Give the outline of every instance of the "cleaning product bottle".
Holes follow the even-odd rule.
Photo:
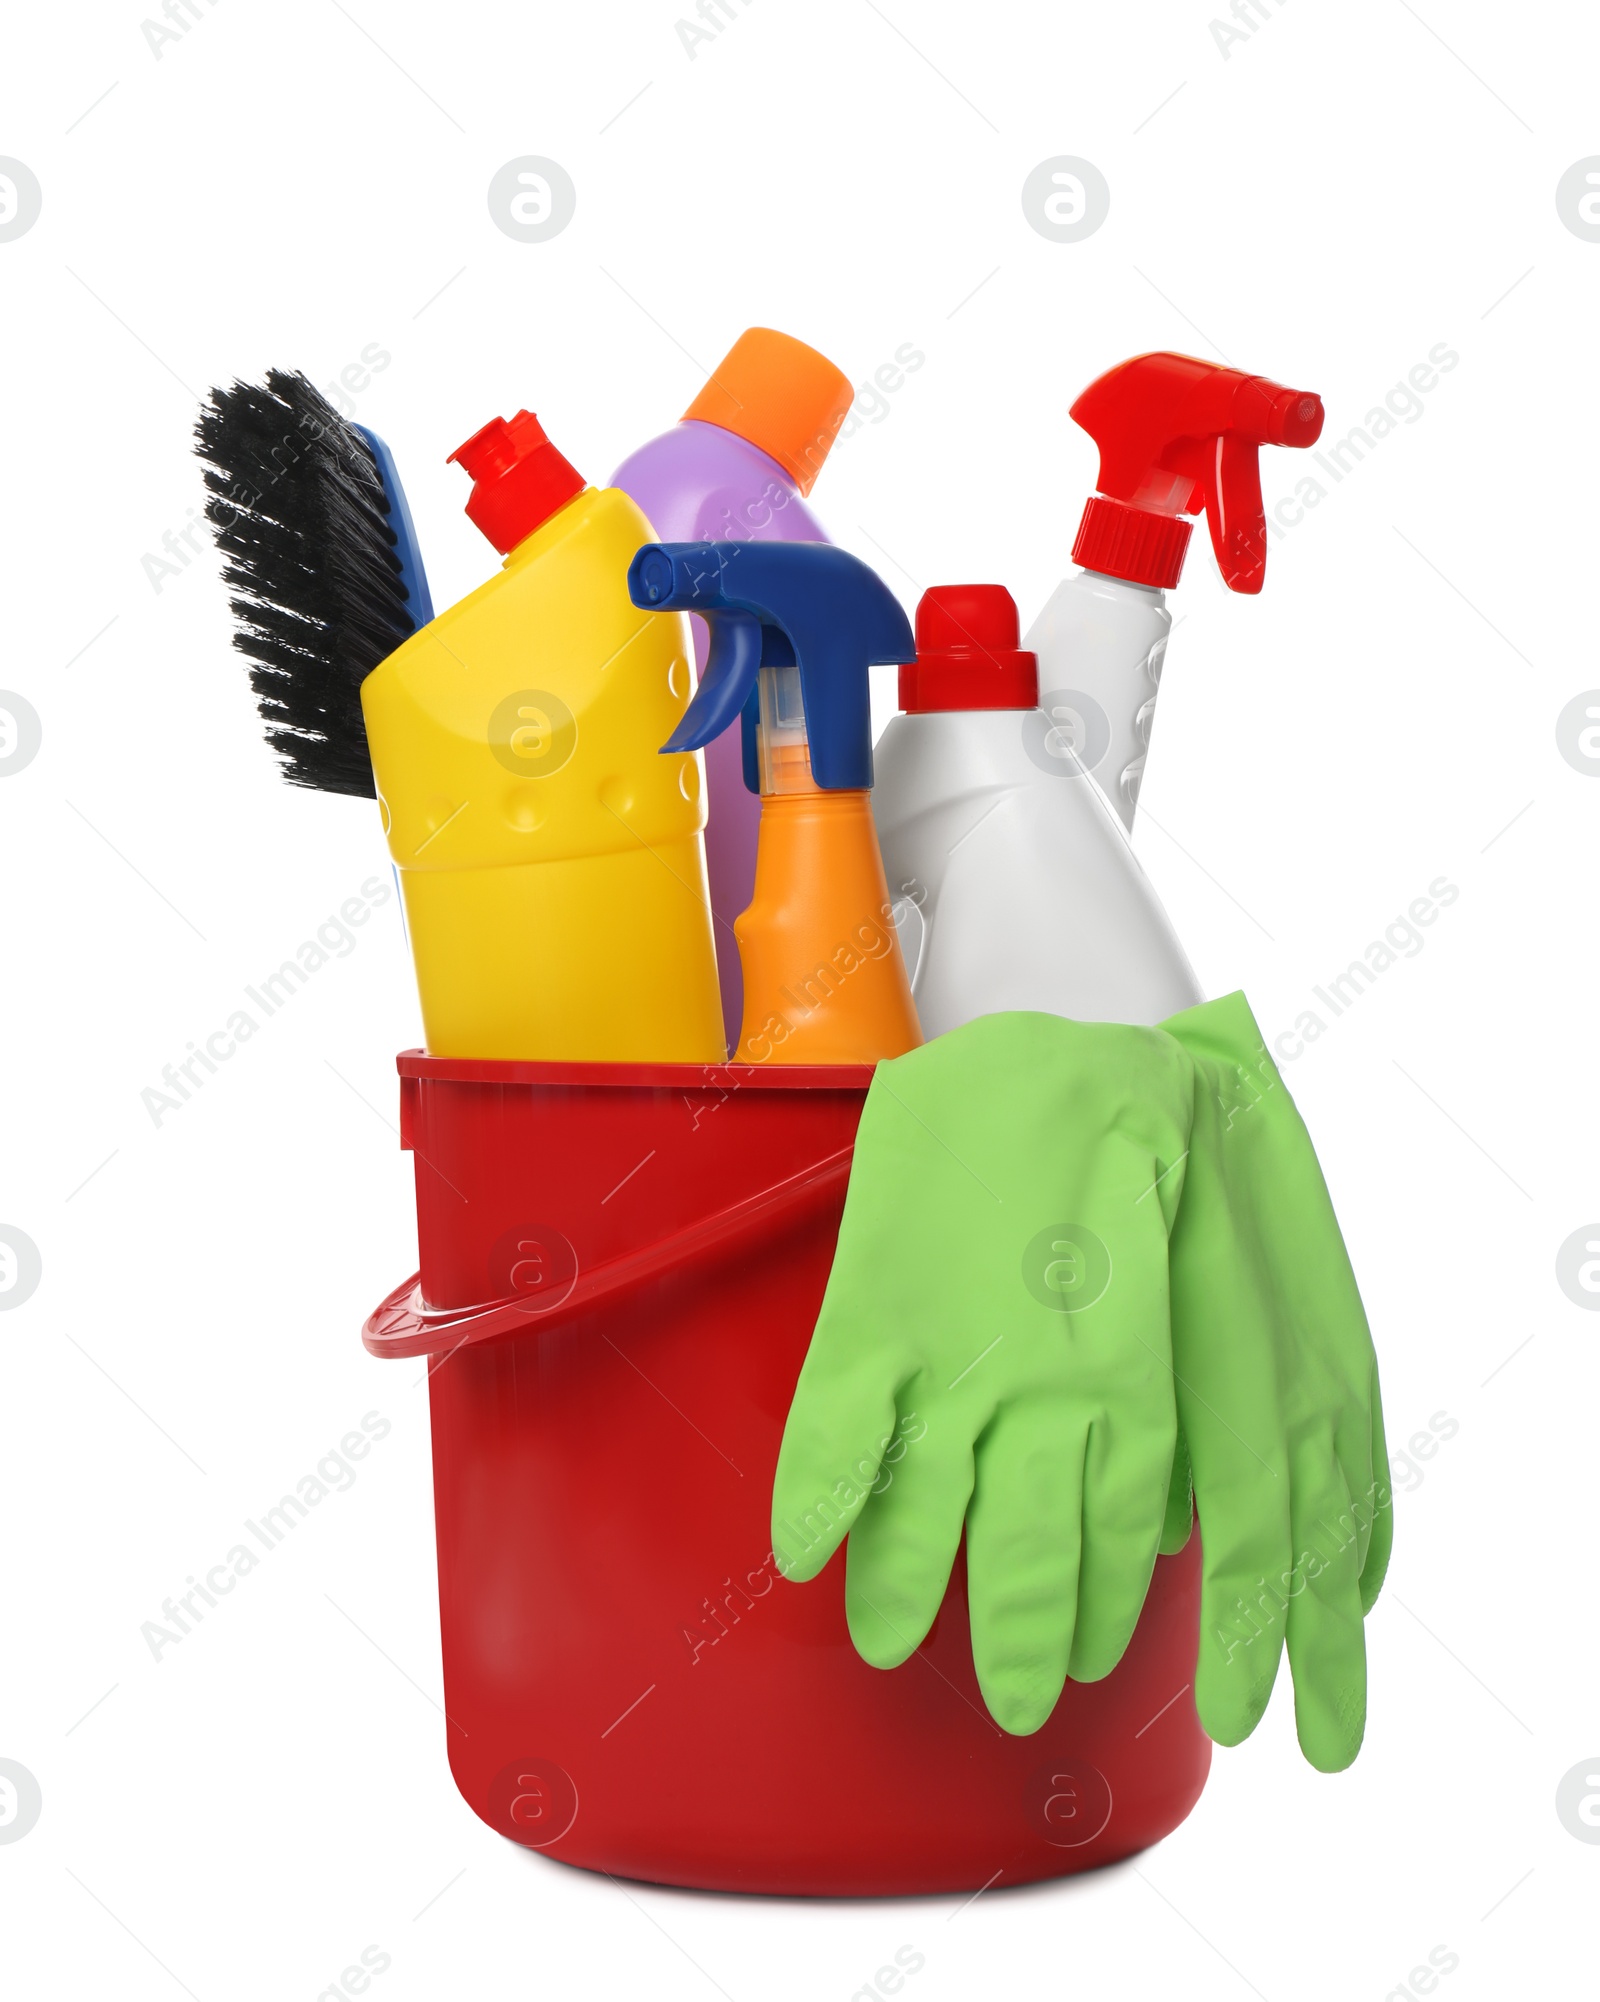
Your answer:
[[[692,687],[687,620],[640,617],[625,588],[628,559],[650,531],[636,504],[620,491],[590,489],[525,410],[509,422],[495,418],[452,455],[475,480],[466,512],[507,560],[498,574],[402,642],[360,685],[367,735],[390,851],[399,870],[429,1052],[446,1057],[520,1060],[717,1062],[725,1057],[702,842],[705,813],[701,760],[687,749],[665,760],[656,749],[682,716]]]
[[[675,427],[636,450],[618,468],[610,483],[633,497],[662,541],[734,540],[820,542],[828,538],[805,502],[853,399],[851,381],[819,352],[781,332],[756,326],[740,335]],[[736,1041],[741,1018],[742,975],[731,927],[753,892],[759,806],[743,784],[739,741],[732,734],[708,744],[705,759],[710,818],[705,838],[713,912],[719,928],[719,972],[728,1042]],[[697,666],[706,659],[706,635],[695,630]]]
[[[1143,776],[1170,621],[1163,594],[1178,583],[1192,526],[1183,516],[1205,510],[1219,567],[1230,590],[1259,593],[1265,572],[1266,535],[1257,459],[1260,444],[1309,448],[1320,435],[1324,412],[1318,396],[1187,356],[1159,351],[1133,358],[1103,374],[1079,396],[1069,413],[1100,447],[1099,488],[1086,504],[1071,556],[1082,567],[1057,588],[1026,635],[1025,645],[1038,655],[1042,704],[1130,829]]]
[[[829,545],[715,542],[646,545],[634,557],[627,580],[635,604],[679,612],[692,608],[708,620],[711,648],[699,691],[663,750],[672,758],[706,745],[739,720],[744,782],[762,801],[753,901],[735,924],[744,976],[743,1024],[735,1061],[822,1064],[874,1061],[900,1054],[922,1041],[896,932],[871,810],[872,766],[868,666],[902,660],[911,648],[911,631],[895,597],[865,563]]]
[[[878,740],[873,808],[892,897],[898,899],[920,1023],[930,1038],[991,1011],[1036,1010],[1079,1019],[1151,1024],[1204,998],[1178,940],[1114,813],[1038,702],[1035,655],[1019,648],[1017,606],[1003,585],[933,587],[921,599],[916,614],[916,657],[900,667],[900,709]]]

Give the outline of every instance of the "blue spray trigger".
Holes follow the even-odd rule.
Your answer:
[[[742,775],[747,791],[758,796],[761,791],[759,737],[761,708],[759,686],[753,684],[741,713]],[[761,666],[796,666],[794,652],[787,636],[779,627],[763,625]]]
[[[826,789],[868,789],[872,782],[869,665],[902,663],[915,657],[913,633],[899,602],[867,564],[827,544],[712,541],[646,545],[637,552],[627,573],[630,596],[640,608],[694,612],[706,619],[712,638],[705,677],[666,751],[701,748],[742,716],[746,781],[752,778],[757,676],[760,665],[798,666],[813,779]]]
[[[742,774],[746,790],[758,796],[761,790],[759,747],[760,699],[758,689],[753,688],[741,714],[741,736]]]
[[[677,727],[662,748],[663,752],[684,752],[702,748],[720,735],[740,715],[755,688],[763,647],[763,627],[752,614],[730,611],[708,620],[710,631],[709,652],[698,690]]]

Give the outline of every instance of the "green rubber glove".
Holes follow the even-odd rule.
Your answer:
[[[1024,1735],[1044,1723],[1067,1678],[1098,1680],[1120,1660],[1142,1606],[1172,1494],[1174,1543],[1189,1533],[1188,1485],[1177,1451],[1168,1290],[1168,1236],[1180,1204],[1194,1095],[1193,1066],[1176,1041],[1157,1030],[1014,1012],[982,1018],[878,1068],[863,1113],[834,1266],[784,1435],[774,1488],[773,1547],[789,1579],[814,1578],[848,1532],[846,1603],[851,1636],[866,1661],[887,1669],[905,1660],[925,1636],[942,1600],[965,1523],[973,1657],[985,1702],[1004,1729]]]
[[[1251,1733],[1266,1707],[1285,1644],[1294,1680],[1297,1732],[1306,1758],[1325,1772],[1347,1767],[1360,1748],[1367,1713],[1363,1619],[1378,1595],[1390,1554],[1393,1518],[1376,1361],[1359,1292],[1311,1141],[1241,993],[1188,1009],[1162,1026],[1195,1060],[1196,1099],[1183,1197],[1170,1245],[1173,1356],[1181,1425],[1190,1456],[1203,1552],[1202,1629],[1194,1692],[1201,1721],[1211,1738],[1232,1745]]]

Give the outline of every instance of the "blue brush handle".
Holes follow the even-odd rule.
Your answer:
[[[366,426],[357,424],[355,428],[366,441],[373,453],[389,506],[389,524],[397,539],[396,555],[401,567],[401,579],[417,629],[431,622],[434,612],[416,531],[392,451],[379,435]]]

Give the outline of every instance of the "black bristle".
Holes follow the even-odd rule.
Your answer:
[[[207,505],[238,627],[233,642],[251,663],[250,679],[270,742],[292,784],[371,798],[376,795],[359,696],[361,681],[417,627],[401,578],[388,500],[375,457],[365,439],[301,373],[273,369],[262,386],[241,383],[213,391],[196,424],[196,451],[206,465]]]

